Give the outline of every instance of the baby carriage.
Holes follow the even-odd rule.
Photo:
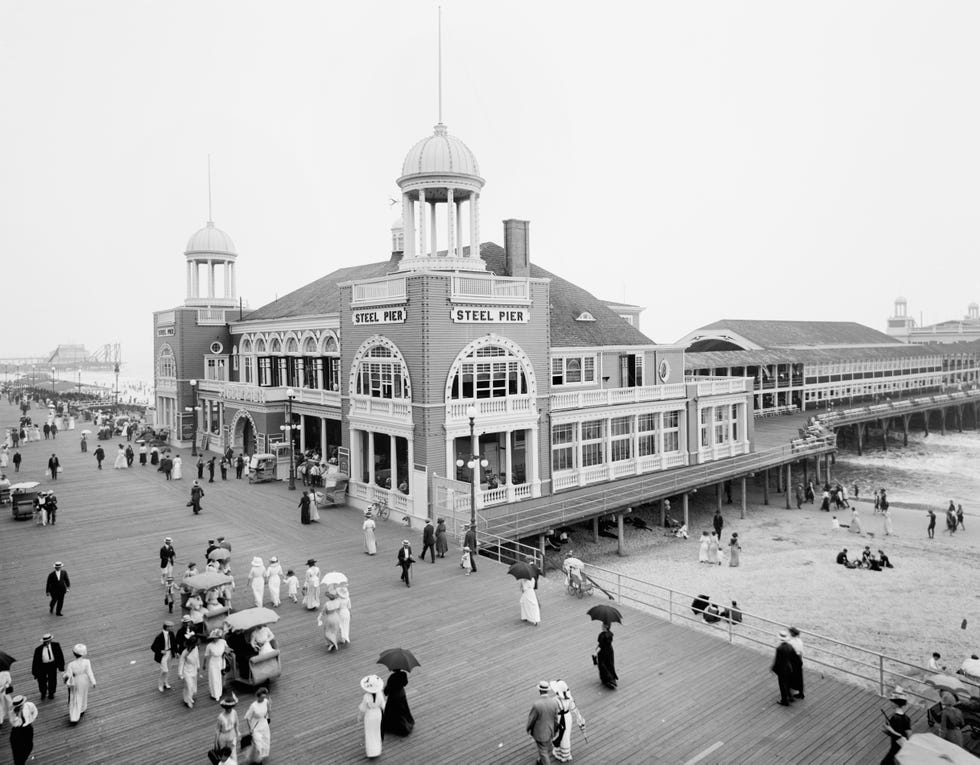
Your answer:
[[[581,560],[573,557],[567,557],[563,563],[563,570],[566,576],[566,587],[568,594],[579,598],[593,594],[594,586],[590,579],[583,571],[584,565]]]

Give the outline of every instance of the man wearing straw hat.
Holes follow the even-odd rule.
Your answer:
[[[911,722],[906,711],[908,699],[900,685],[896,685],[888,699],[896,706],[895,712],[888,719],[883,731],[891,738],[890,749],[882,761],[882,765],[892,765],[896,762],[895,756],[900,750],[904,740],[909,738],[911,727]]]
[[[168,620],[163,623],[161,632],[157,634],[151,645],[154,656],[154,661],[158,663],[160,668],[160,675],[158,685],[158,689],[161,693],[172,687],[169,682],[169,666],[171,658],[178,655],[177,641],[173,631],[174,623]]]
[[[33,723],[38,715],[37,707],[22,695],[15,695],[12,700],[11,727],[10,741],[14,765],[25,765],[30,757],[33,749]]]
[[[59,643],[54,641],[52,633],[45,633],[42,637],[42,644],[35,649],[32,664],[32,675],[37,682],[41,698],[53,699],[57,686],[58,673],[64,671],[65,667],[63,652]]]
[[[558,703],[554,697],[550,696],[551,690],[551,685],[549,681],[543,680],[537,684],[539,697],[533,704],[529,714],[526,729],[527,733],[532,737],[536,745],[538,757],[537,763],[541,765],[550,765],[558,708]]]
[[[789,632],[783,628],[778,634],[780,642],[776,649],[774,661],[771,669],[777,676],[780,694],[779,705],[790,706],[793,700],[791,687],[793,683],[794,671],[796,659],[796,651],[789,642]]]
[[[172,542],[172,538],[168,536],[165,540],[159,551],[160,561],[161,584],[165,586],[167,577],[173,575],[173,566],[176,554]]]

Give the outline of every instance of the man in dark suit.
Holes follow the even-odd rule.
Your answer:
[[[177,655],[177,641],[173,631],[173,621],[164,621],[161,633],[157,634],[151,645],[154,656],[154,661],[160,665],[160,675],[157,689],[162,692],[173,687],[169,683],[169,667],[170,659]]]
[[[398,552],[396,565],[400,566],[402,570],[400,579],[405,582],[406,586],[410,588],[410,576],[409,574],[411,566],[415,559],[412,554],[409,540],[403,540],[402,546]]]
[[[164,585],[168,576],[172,576],[174,563],[176,554],[171,537],[166,537],[159,551],[161,574],[161,584]]]
[[[48,574],[46,586],[46,593],[50,598],[49,613],[55,613],[60,616],[62,615],[63,604],[65,595],[70,591],[70,580],[67,571],[64,570],[60,561],[54,563],[54,570]]]
[[[245,460],[243,454],[239,454],[235,462],[236,475],[236,479],[241,479],[242,477],[245,465]]]
[[[550,765],[558,706],[555,698],[550,696],[550,682],[541,680],[538,684],[539,697],[533,704],[530,711],[526,728],[527,732],[534,740],[537,750],[538,757],[536,765]]]
[[[58,674],[64,671],[65,666],[63,654],[60,644],[54,641],[51,633],[47,633],[42,636],[42,644],[37,647],[34,652],[32,666],[32,676],[37,680],[41,698],[53,699],[57,685]]]
[[[435,529],[432,523],[432,519],[428,517],[423,532],[423,545],[420,560],[424,561],[426,550],[430,550],[431,561],[434,565],[435,559]]]
[[[102,463],[105,458],[105,453],[103,447],[99,444],[94,451],[94,455],[97,461],[98,470],[102,470]]]
[[[56,454],[52,453],[51,457],[49,458],[48,465],[48,469],[52,480],[57,480],[60,463]]]
[[[791,688],[793,681],[797,653],[789,641],[789,633],[783,629],[779,633],[779,644],[776,649],[774,661],[771,669],[777,676],[780,694],[780,705],[789,706],[793,700]]]
[[[471,525],[468,525],[464,538],[464,546],[468,546],[471,552],[471,569],[473,573],[477,573],[476,561],[478,554],[477,540],[475,528]]]

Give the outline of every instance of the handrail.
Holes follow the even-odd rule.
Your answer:
[[[610,598],[624,605],[629,605],[658,616],[665,611],[668,622],[681,621],[697,623],[713,631],[723,629],[731,645],[737,640],[772,650],[778,630],[787,629],[789,625],[740,609],[741,623],[723,617],[713,625],[704,622],[701,614],[695,615],[691,606],[696,596],[661,585],[585,562],[585,572],[593,581],[607,591]],[[924,677],[934,673],[927,668],[886,654],[844,642],[818,633],[801,630],[801,636],[804,640],[806,662],[872,685],[882,697],[886,694],[886,689],[900,682],[908,693],[930,703],[936,702],[935,689],[925,690]],[[966,685],[972,687],[972,695],[980,695],[980,682],[965,676],[956,676]]]
[[[481,531],[478,535],[478,547],[477,554],[495,560],[499,563],[514,563],[525,560],[529,557],[533,558],[540,571],[544,572],[546,562],[540,549],[517,541],[488,532]]]

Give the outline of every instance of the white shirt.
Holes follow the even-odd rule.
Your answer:
[[[37,707],[29,701],[25,701],[18,712],[16,710],[11,713],[11,723],[12,727],[18,727],[31,725],[38,715]]]

